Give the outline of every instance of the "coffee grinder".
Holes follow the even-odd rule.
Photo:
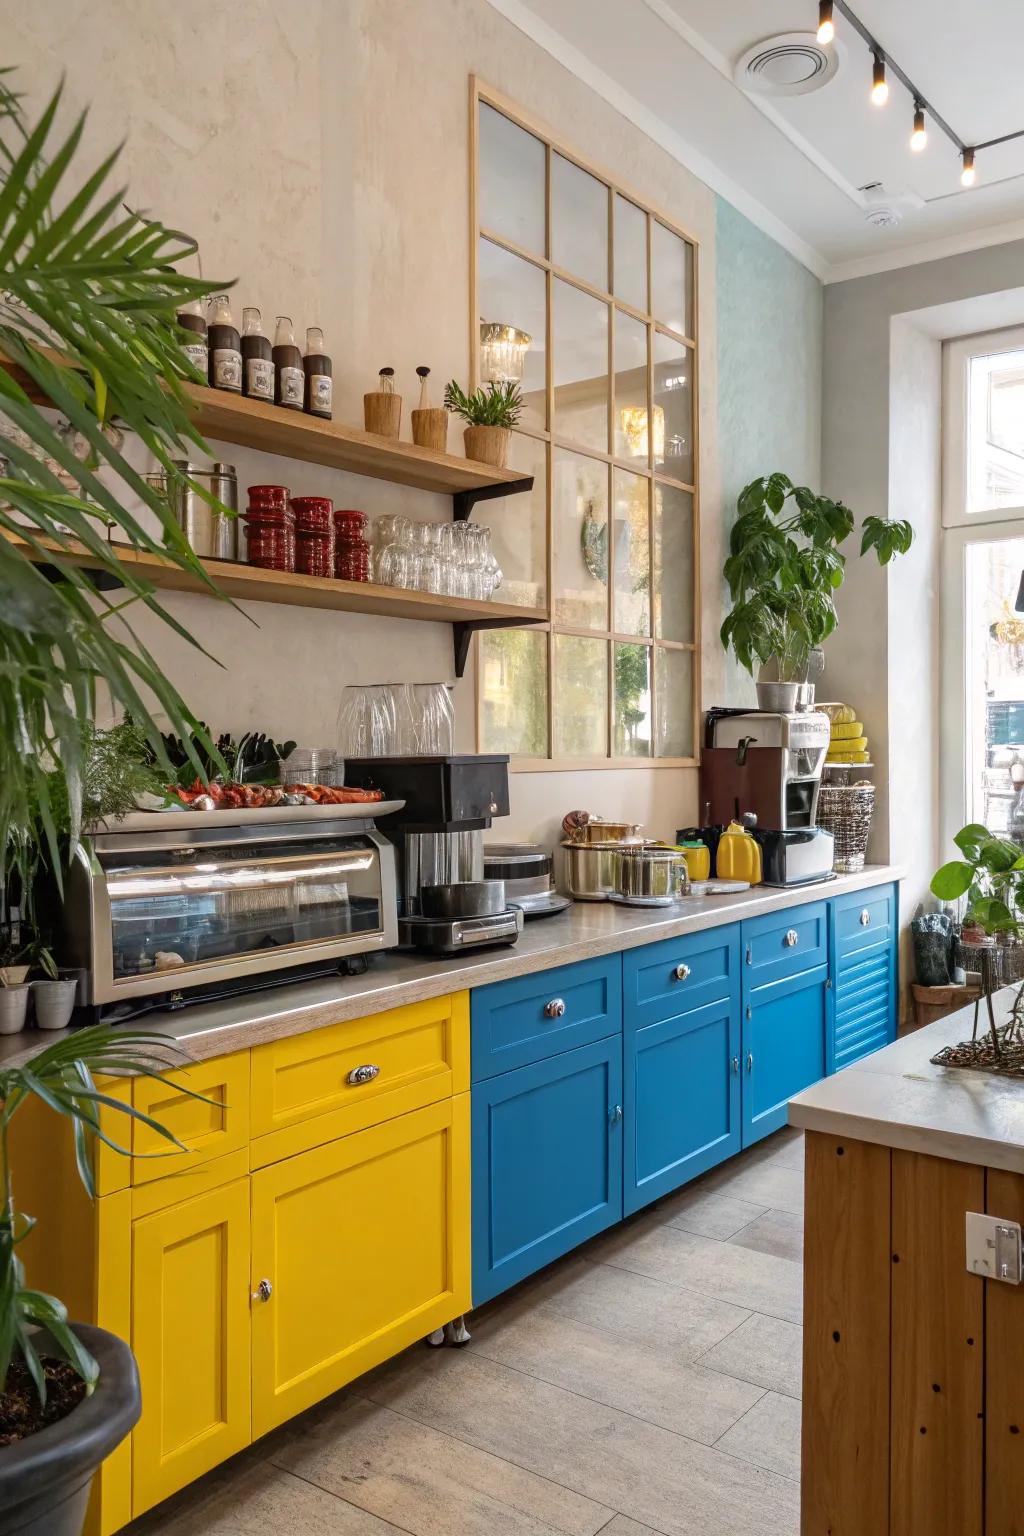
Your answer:
[[[469,948],[515,943],[522,929],[522,910],[509,904],[500,912],[464,917],[433,918],[422,915],[420,897],[422,887],[484,880],[483,836],[495,817],[509,813],[508,755],[450,755],[346,759],[346,782],[356,787],[381,789],[386,799],[404,799],[404,809],[376,820],[376,826],[395,844],[398,868],[399,942],[433,954],[450,955]]]

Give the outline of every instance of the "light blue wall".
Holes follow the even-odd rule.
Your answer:
[[[727,534],[734,518],[737,494],[753,477],[783,469],[798,484],[820,485],[823,345],[823,286],[816,277],[727,202],[718,197],[716,216],[717,401],[722,516]],[[753,701],[751,680],[729,657],[726,672],[726,703]]]

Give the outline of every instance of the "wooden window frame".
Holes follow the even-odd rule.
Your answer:
[[[701,624],[699,417],[700,388],[698,331],[700,242],[690,231],[606,170],[583,158],[541,122],[499,92],[471,75],[469,97],[470,174],[469,179],[470,266],[469,311],[471,389],[479,383],[479,249],[482,238],[544,272],[547,334],[545,341],[546,429],[519,426],[515,431],[546,445],[545,517],[547,620],[530,628],[547,636],[547,757],[510,756],[510,768],[518,772],[697,767],[699,763],[699,731],[701,719]],[[653,456],[645,467],[557,435],[549,425],[555,423],[552,345],[552,285],[556,278],[608,305],[608,446],[614,448],[615,373],[614,360],[616,310],[645,325],[648,333],[647,420],[653,421],[653,335],[657,331],[683,346],[692,356],[692,398],[693,484],[683,482],[654,468]],[[652,220],[661,224],[691,247],[690,317],[693,336],[683,336],[655,318],[576,276],[551,260],[551,216],[552,156],[557,154],[607,186],[609,267],[614,288],[614,213],[617,194],[642,211],[647,221],[647,263],[648,301],[651,286]],[[648,520],[653,570],[654,486],[659,483],[691,495],[693,526],[693,642],[665,641],[656,635],[654,591],[650,590],[650,635],[619,634],[613,627],[615,612],[614,538],[610,537],[614,506],[614,469],[620,469],[648,480]],[[552,450],[560,448],[609,466],[609,516],[608,627],[596,631],[562,623],[554,618],[554,534],[552,496]],[[481,104],[492,108],[545,145],[545,251],[542,257],[479,223],[479,117]],[[692,756],[615,756],[614,650],[616,643],[649,647],[651,741],[654,748],[657,728],[656,650],[688,652],[692,659]],[[555,634],[568,634],[603,640],[607,647],[607,755],[597,757],[553,756],[556,695]],[[481,745],[483,671],[476,639],[476,692],[475,737],[478,751]]]

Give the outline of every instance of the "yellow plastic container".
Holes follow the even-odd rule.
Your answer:
[[[706,880],[710,877],[711,865],[710,849],[706,843],[694,841],[679,845],[684,856],[690,881]]]
[[[737,822],[731,822],[719,840],[716,862],[716,873],[719,878],[746,881],[754,886],[762,881],[761,849],[754,837]]]

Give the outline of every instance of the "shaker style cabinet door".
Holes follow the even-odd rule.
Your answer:
[[[740,1028],[737,1003],[728,997],[689,1012],[638,1028],[627,1025],[624,1037],[624,1210],[627,1215],[667,1193],[741,1149],[741,1087]]]
[[[477,1306],[619,1220],[622,1215],[622,1037],[618,1034],[473,1085],[473,1303]]]
[[[742,1056],[743,1146],[748,1146],[787,1124],[789,1098],[826,1075],[826,1017],[828,1008],[827,967],[822,965],[809,972],[764,987],[752,988],[745,996],[741,1029]]]
[[[249,1179],[241,1177],[199,1197],[163,1209],[132,1224],[132,1345],[138,1361],[142,1388],[143,1414],[133,1434],[133,1516],[141,1513],[250,1443],[249,1280]]]
[[[264,1433],[469,1309],[469,1094],[462,1094],[315,1148],[252,1173],[252,1321],[253,1439]]]

